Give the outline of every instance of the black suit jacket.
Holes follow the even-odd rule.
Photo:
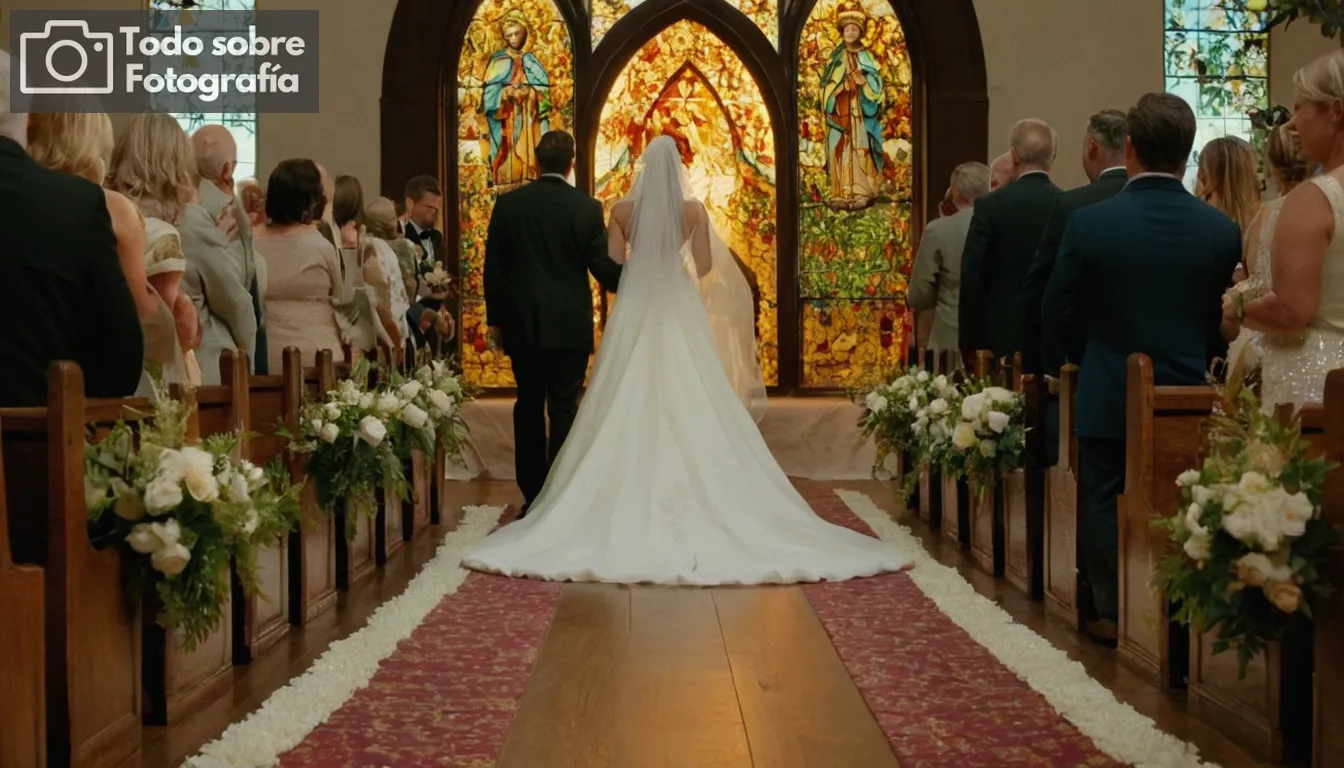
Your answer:
[[[607,233],[601,204],[557,177],[544,177],[498,198],[489,225],[484,271],[484,290],[488,325],[502,328],[506,350],[519,345],[592,352],[594,345],[592,301],[588,276],[590,272],[607,291],[615,292],[623,269],[609,258]]]
[[[1052,337],[1048,345],[1044,339],[1041,318],[1041,305],[1045,290],[1055,266],[1058,250],[1070,216],[1075,211],[1110,198],[1124,189],[1128,173],[1122,168],[1108,170],[1090,184],[1063,192],[1056,198],[1039,246],[1025,280],[1022,293],[1024,326],[1023,359],[1024,373],[1045,373],[1055,376],[1067,361],[1063,351]]]
[[[456,280],[461,281],[459,254],[447,254],[442,233],[435,229],[419,231],[408,222],[404,227],[404,236],[410,241],[433,253],[433,258],[444,265],[445,270]],[[412,301],[407,313],[408,325],[418,344],[422,346],[432,344],[436,335],[432,326],[428,333],[421,333],[419,326],[420,319],[425,311],[436,311],[446,305],[454,318],[458,318],[458,301],[452,298],[445,302],[427,297],[411,296]]]
[[[1022,288],[1059,190],[1045,173],[1028,173],[1017,180],[977,200],[963,253],[959,302],[958,330],[959,346],[964,350],[990,349],[999,357],[1011,355],[1023,347]]]
[[[1070,360],[1080,360],[1076,435],[1083,438],[1124,440],[1125,430],[1127,360],[1132,353],[1143,353],[1152,358],[1155,382],[1158,386],[1203,384],[1210,361],[1226,354],[1227,344],[1221,338],[1222,298],[1241,255],[1241,232],[1226,215],[1190,195],[1179,178],[1153,176],[1134,178],[1119,195],[1072,213],[1044,299],[1043,320],[1046,336],[1055,335]]]
[[[81,365],[88,397],[119,397],[132,395],[138,386],[143,364],[143,335],[134,301],[118,260],[115,240],[103,190],[79,177],[40,168],[16,142],[0,137],[0,227],[6,242],[0,262],[0,328],[7,329],[0,337],[0,406],[21,407],[46,405],[46,375],[50,364],[59,360],[71,360]]]

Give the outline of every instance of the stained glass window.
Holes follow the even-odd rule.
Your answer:
[[[497,196],[539,176],[534,149],[545,130],[572,129],[574,77],[571,37],[553,0],[482,0],[463,40],[457,78],[458,128],[458,213],[460,222],[462,279],[461,363],[466,381],[482,387],[509,387],[515,385],[507,356],[490,346],[484,324],[483,269],[488,222]]]
[[[764,382],[778,384],[778,341],[774,132],[758,85],[731,48],[702,26],[684,19],[663,30],[632,57],[614,84],[602,111],[595,160],[596,196],[609,206],[629,191],[636,171],[635,162],[648,142],[661,135],[671,135],[680,143],[694,193],[704,202],[718,232],[753,276],[759,288],[758,325]]]
[[[1165,68],[1166,90],[1185,99],[1195,111],[1198,123],[1196,138],[1186,175],[1187,185],[1194,189],[1200,148],[1210,140],[1229,135],[1252,141],[1253,133],[1249,112],[1268,108],[1266,13],[1247,11],[1245,0],[1165,0]]]
[[[230,92],[220,95],[219,102],[224,107],[219,113],[171,113],[188,133],[206,124],[220,124],[229,129],[237,145],[238,158],[235,179],[240,181],[255,176],[257,156],[257,120],[255,95]],[[235,11],[245,15],[230,18],[228,27],[245,30],[251,22],[251,13],[255,11],[256,0],[197,0],[193,9],[181,10],[181,2],[172,3],[165,0],[150,0],[150,29],[157,34],[169,34],[175,24],[197,23],[199,28],[209,28],[214,19],[225,20],[220,16],[195,17],[197,11]],[[161,56],[153,60],[155,65],[188,70],[194,65],[190,57],[184,56],[180,62],[165,61]],[[225,62],[241,71],[251,71],[249,60],[243,56]]]
[[[659,0],[591,0],[591,17],[592,43],[595,48],[610,29],[619,19],[635,7],[645,2],[655,2]],[[740,11],[756,24],[774,46],[778,48],[778,12],[779,0],[722,0]]]
[[[912,128],[912,70],[903,30],[888,0],[819,0],[805,24],[801,38],[798,93],[800,199],[800,305],[802,309],[802,385],[806,387],[848,387],[886,372],[899,361],[908,329],[904,298],[910,266],[913,181]]]

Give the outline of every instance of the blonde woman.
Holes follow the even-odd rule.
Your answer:
[[[1252,330],[1262,332],[1262,399],[1267,407],[1285,403],[1321,402],[1327,372],[1344,366],[1344,183],[1344,51],[1335,51],[1298,70],[1293,77],[1296,93],[1292,132],[1304,161],[1321,164],[1323,171],[1287,194],[1275,226],[1270,252],[1270,292],[1247,303],[1233,299],[1225,302],[1225,316]]]
[[[1260,206],[1260,187],[1254,150],[1246,140],[1230,136],[1211,140],[1199,153],[1199,167],[1195,195],[1228,215],[1238,226],[1245,237]]]
[[[1242,293],[1242,301],[1255,298],[1269,291],[1271,284],[1271,249],[1275,228],[1286,197],[1310,175],[1310,164],[1301,154],[1288,125],[1289,115],[1285,110],[1269,117],[1264,150],[1264,166],[1269,187],[1277,196],[1262,204],[1246,233],[1243,255],[1249,277],[1234,288],[1234,293]],[[1260,354],[1259,333],[1248,328],[1242,328],[1229,350],[1228,359],[1237,369],[1248,370],[1258,366]]]
[[[217,220],[198,204],[197,167],[194,151],[185,132],[174,118],[163,114],[141,114],[133,118],[117,141],[108,184],[133,200],[147,217],[162,221],[177,229],[186,269],[181,275],[181,291],[190,299],[200,318],[200,334],[195,347],[201,382],[210,386],[220,383],[219,358],[223,349],[243,350],[250,358],[254,354],[257,328],[252,299],[239,264],[228,252],[229,238],[238,236],[230,208]]]

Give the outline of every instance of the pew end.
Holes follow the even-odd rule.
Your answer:
[[[12,629],[0,633],[0,691],[6,692],[0,699],[0,765],[45,767],[47,763],[46,744],[47,735],[45,678],[45,623],[46,617],[44,604],[45,574],[41,567],[15,563],[11,555],[7,497],[8,490],[2,462],[0,464],[0,605],[5,606],[6,620]]]
[[[1077,462],[1077,441],[1074,431],[1076,416],[1078,367],[1066,364],[1052,387],[1047,388],[1048,393],[1059,398],[1059,452],[1056,464],[1045,469],[1045,499],[1043,543],[1043,591],[1048,612],[1060,618],[1075,629],[1081,627],[1084,601],[1090,601],[1080,555],[1079,518],[1080,513]]]

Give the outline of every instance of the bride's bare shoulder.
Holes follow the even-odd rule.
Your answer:
[[[694,199],[683,200],[683,214],[687,223],[693,225],[703,220],[707,214],[705,207],[701,201]]]
[[[627,223],[634,207],[633,201],[622,200],[617,202],[612,206],[610,214],[610,219],[622,224]]]

